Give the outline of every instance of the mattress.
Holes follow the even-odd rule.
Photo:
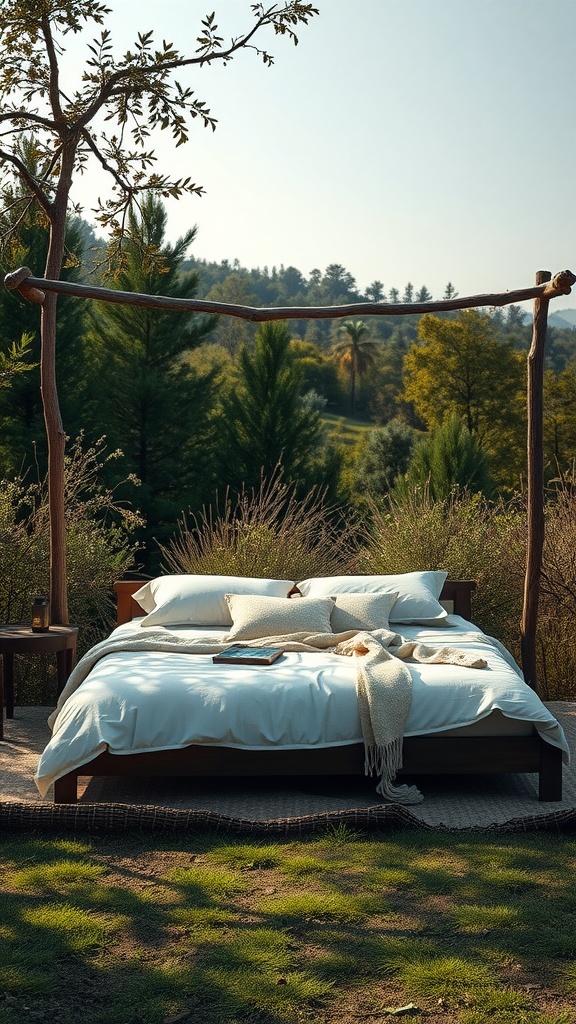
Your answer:
[[[53,736],[41,756],[35,780],[43,796],[55,779],[85,764],[106,749],[117,755],[183,748],[193,743],[255,750],[319,748],[362,743],[362,736],[356,698],[354,659],[323,652],[314,653],[286,652],[272,666],[214,665],[210,655],[141,651],[117,651],[102,658],[63,706],[54,725]],[[519,735],[537,730],[545,740],[562,749],[568,760],[568,747],[561,726],[525,681],[510,654],[497,641],[479,632],[478,627],[457,615],[450,615],[445,625],[433,627],[401,626],[402,637],[437,647],[446,645],[481,654],[487,663],[486,669],[407,663],[412,677],[412,702],[404,735],[413,736],[468,730],[481,735]],[[227,627],[162,627],[167,636],[200,636],[221,643]],[[111,636],[120,639],[142,633],[141,620],[136,619],[117,628]]]

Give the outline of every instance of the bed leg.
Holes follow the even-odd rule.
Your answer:
[[[77,804],[77,775],[74,773],[70,773],[54,781],[54,803],[61,804],[59,803]]]
[[[540,751],[539,796],[539,801],[558,801],[562,799],[562,751],[541,739]]]

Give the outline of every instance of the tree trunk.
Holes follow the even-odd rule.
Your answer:
[[[47,295],[42,308],[41,331],[41,389],[48,448],[48,482],[50,533],[50,587],[51,621],[55,623],[68,624],[66,534],[64,504],[64,473],[65,439],[58,399],[55,372],[56,317],[56,295]]]
[[[50,589],[51,619],[53,623],[68,624],[66,527],[65,514],[65,481],[64,477],[65,439],[59,404],[56,376],[56,325],[57,293],[46,293],[42,306],[41,325],[41,391],[48,448],[48,483],[50,534]],[[51,220],[50,239],[46,267],[46,278],[56,278],[60,276],[64,255],[66,216],[66,203],[56,201]]]
[[[527,361],[527,388],[528,410],[527,436],[527,548],[521,635],[521,647],[522,665],[526,681],[532,688],[537,689],[536,651],[536,636],[541,570],[544,539],[543,442],[543,396],[544,352],[546,337],[549,299],[545,297],[535,298],[532,342]],[[542,284],[550,280],[551,274],[545,271],[539,271],[536,276],[536,284]]]

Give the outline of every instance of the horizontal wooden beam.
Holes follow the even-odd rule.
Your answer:
[[[292,319],[331,319],[349,317],[416,315],[478,307],[504,306],[537,298],[551,299],[556,296],[570,294],[571,288],[576,282],[576,276],[570,271],[562,271],[545,284],[507,292],[468,296],[422,303],[375,303],[365,302],[331,306],[266,307],[260,308],[205,300],[185,299],[116,290],[64,281],[48,280],[34,277],[29,269],[24,267],[5,276],[4,283],[7,289],[20,291],[24,296],[38,302],[43,293],[50,292],[86,299],[178,312],[214,314],[234,317],[253,322]]]

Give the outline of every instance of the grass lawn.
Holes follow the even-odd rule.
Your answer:
[[[328,436],[335,444],[347,447],[355,447],[365,434],[376,426],[374,422],[364,421],[334,414],[322,413],[321,419],[327,431]]]
[[[374,1024],[400,1017],[435,1024],[576,1024],[576,837],[557,835],[486,836],[412,832],[360,836],[341,827],[309,839],[259,842],[210,835],[57,837],[18,835],[0,840],[1,885],[0,946],[0,1023],[47,1021],[57,1024],[216,1024],[278,1024],[366,1022]]]

